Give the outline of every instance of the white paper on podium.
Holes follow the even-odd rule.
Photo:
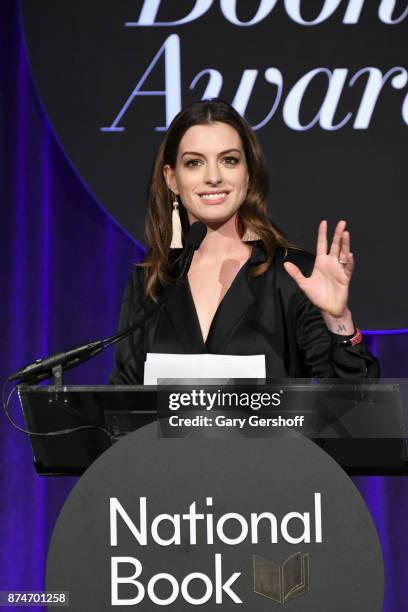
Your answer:
[[[144,385],[157,385],[158,379],[251,379],[266,379],[265,355],[252,355],[244,356],[204,354],[175,354],[147,353],[144,371]]]

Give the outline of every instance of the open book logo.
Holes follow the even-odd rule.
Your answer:
[[[269,598],[278,603],[284,603],[296,597],[306,594],[310,589],[309,581],[310,567],[309,554],[304,554],[299,552],[290,556],[280,565],[259,556],[253,554],[254,591],[258,594]]]

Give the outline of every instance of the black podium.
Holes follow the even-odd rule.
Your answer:
[[[313,440],[330,455],[351,475],[400,475],[408,473],[405,397],[408,393],[408,381],[358,381],[354,383],[332,381],[318,384],[291,383],[279,381],[260,386],[236,384],[228,387],[206,386],[201,388],[221,393],[221,389],[248,395],[264,393],[278,394],[281,401],[278,406],[255,408],[240,406],[209,409],[181,406],[180,410],[169,409],[169,393],[189,393],[200,386],[188,384],[155,387],[141,386],[19,386],[18,391],[33,451],[35,470],[42,475],[80,475],[102,453],[127,433],[157,421],[157,435],[161,437],[212,436],[228,436],[270,437],[272,445],[275,437],[303,435]],[[261,424],[272,422],[278,415],[296,426],[278,428]],[[182,418],[190,423],[195,415],[198,426],[171,427],[168,422]],[[244,419],[242,427],[218,427],[216,423],[224,423],[229,418]],[[210,428],[203,425],[205,416],[215,426]],[[295,425],[302,420],[302,427]]]

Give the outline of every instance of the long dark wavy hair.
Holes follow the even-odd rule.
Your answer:
[[[249,186],[246,198],[238,210],[237,219],[238,234],[243,237],[246,231],[254,232],[262,241],[266,254],[265,261],[253,267],[250,274],[258,276],[265,272],[271,264],[275,250],[279,246],[286,248],[292,246],[284,236],[272,222],[268,214],[266,200],[268,188],[268,178],[265,160],[259,143],[249,124],[229,103],[219,98],[195,102],[184,109],[173,119],[159,148],[154,164],[149,184],[145,236],[148,247],[146,259],[141,265],[145,268],[146,280],[145,290],[146,296],[155,300],[160,286],[171,283],[174,279],[172,261],[169,255],[172,233],[172,224],[171,220],[174,196],[166,184],[163,173],[164,166],[168,164],[171,168],[175,168],[179,144],[186,131],[193,126],[220,122],[228,124],[238,132],[242,142],[249,174]],[[184,207],[179,206],[183,234],[184,238],[189,228],[187,212]]]

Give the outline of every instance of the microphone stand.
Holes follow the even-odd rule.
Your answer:
[[[180,272],[178,277],[174,284],[167,289],[161,299],[146,310],[138,315],[135,321],[124,330],[105,339],[92,342],[75,348],[65,352],[60,352],[42,359],[38,359],[33,363],[21,369],[8,377],[7,382],[18,381],[18,385],[24,382],[35,384],[52,376],[54,380],[54,386],[61,386],[63,382],[63,371],[76,367],[93,358],[110,346],[120,341],[145,324],[150,318],[156,314],[161,307],[185,280],[195,252],[199,247],[207,232],[206,226],[200,222],[192,224],[188,233],[184,253],[181,261]]]

